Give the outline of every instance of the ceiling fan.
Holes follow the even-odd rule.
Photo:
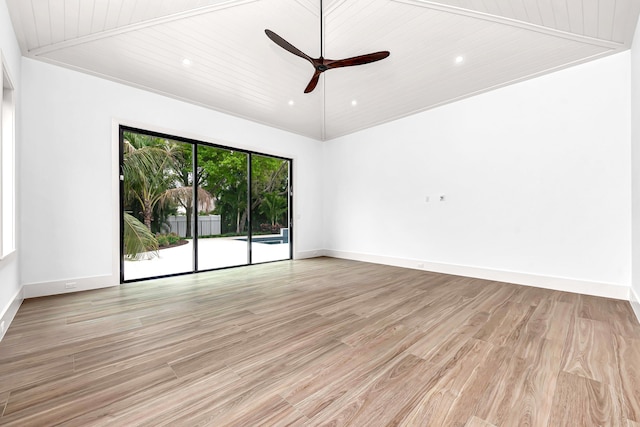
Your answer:
[[[337,60],[325,59],[323,56],[323,13],[322,0],[320,0],[320,58],[312,58],[269,29],[265,29],[266,35],[279,46],[293,54],[305,59],[311,63],[315,69],[314,73],[309,83],[303,93],[309,93],[313,91],[317,85],[321,74],[330,69],[359,65],[365,64],[381,60],[389,56],[391,52],[383,51]]]

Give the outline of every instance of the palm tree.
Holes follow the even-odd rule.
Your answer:
[[[158,255],[158,241],[151,231],[151,225],[154,207],[161,202],[168,185],[168,173],[172,163],[172,148],[168,141],[144,135],[126,132],[123,144],[123,154],[122,173],[124,177],[124,195],[125,203],[130,206],[135,204],[141,208],[142,223],[136,215],[126,211],[123,216],[124,222],[123,236],[125,256],[129,259],[137,260],[147,257],[153,257]]]
[[[260,210],[271,222],[271,226],[274,227],[279,217],[281,217],[288,209],[288,204],[285,196],[273,192],[265,194],[263,199],[260,205]]]
[[[162,201],[167,200],[178,204],[185,209],[186,221],[186,237],[192,237],[191,223],[193,212],[193,206],[194,192],[192,186],[179,186],[179,187],[167,189],[164,194]],[[212,195],[201,187],[197,187],[197,191],[198,205],[203,207],[205,211],[211,211],[214,206],[214,200]]]
[[[124,212],[124,245],[125,255],[127,259],[136,260],[158,256],[158,241],[150,230],[141,222],[135,217],[128,212]]]
[[[168,141],[146,135],[131,133],[126,133],[124,143],[124,156],[122,170],[124,177],[124,186],[125,200],[130,202],[136,201],[141,208],[141,214],[144,225],[150,230],[155,206],[165,198],[165,193],[171,185],[173,162],[173,156],[176,149],[175,143],[171,145]]]

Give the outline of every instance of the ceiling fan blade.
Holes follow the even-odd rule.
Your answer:
[[[279,46],[293,54],[305,59],[312,63],[313,63],[312,59],[307,55],[297,48],[288,42],[271,30],[265,29],[265,32],[268,37]]]
[[[325,64],[327,67],[329,69],[359,65],[361,65],[381,60],[389,56],[391,52],[385,51],[377,52],[359,56],[338,60],[325,60]]]
[[[319,76],[323,72],[316,70],[312,78],[307,86],[304,91],[304,93],[309,93],[313,91],[317,85],[319,80]]]

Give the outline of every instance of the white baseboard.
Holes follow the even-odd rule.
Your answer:
[[[26,284],[23,286],[24,292],[24,298],[32,298],[53,295],[104,288],[119,285],[119,279],[112,276],[96,276],[86,278],[70,279],[61,281],[45,282]]]
[[[635,314],[638,320],[639,323],[640,321],[640,298],[633,288],[630,291],[630,303]]]
[[[294,257],[294,259],[305,259],[319,257],[325,256],[325,251],[323,250],[317,249],[319,250],[301,251],[295,252]]]
[[[538,275],[532,274],[452,264],[440,263],[367,254],[332,250],[324,250],[326,256],[394,266],[476,278],[537,287],[554,290],[625,300],[629,300],[629,293],[630,289],[628,286],[606,283],[595,282],[573,279]]]
[[[3,324],[3,328],[0,331],[0,341],[2,340],[15,316],[24,299],[23,288],[21,288],[12,299],[9,303],[4,309],[1,313],[0,318],[0,324]]]

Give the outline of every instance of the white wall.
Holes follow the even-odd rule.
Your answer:
[[[253,150],[294,158],[295,206],[295,243],[296,257],[307,256],[322,248],[322,231],[319,225],[322,220],[320,165],[317,159],[322,156],[320,142],[109,81],[29,59],[23,59],[23,151],[21,204],[22,208],[22,278],[27,296],[64,292],[64,281],[75,280],[79,289],[118,283],[118,201],[114,194],[117,184],[117,144],[114,121]]]
[[[19,252],[20,248],[18,244],[18,250],[4,259],[0,261],[0,323],[4,321],[6,330],[22,300],[19,271]],[[21,118],[20,111],[21,79],[20,58],[20,51],[13,30],[5,0],[0,0],[0,50],[13,83],[16,97],[16,127],[18,127]],[[16,141],[17,159],[15,163],[19,162],[21,139],[20,129],[16,129]],[[4,334],[0,330],[0,340]],[[16,185],[20,185],[18,180]]]
[[[632,167],[632,219],[633,223],[632,240],[632,265],[633,275],[631,294],[631,303],[638,318],[640,321],[640,31],[636,30],[631,51],[631,109],[632,117],[631,121],[632,145],[632,153],[631,157]]]
[[[337,256],[609,296],[627,299],[631,277],[630,240],[631,233],[630,110],[630,54],[626,52],[520,83],[325,143],[326,164],[324,196],[327,254]],[[446,202],[434,201],[440,193],[446,195]]]

